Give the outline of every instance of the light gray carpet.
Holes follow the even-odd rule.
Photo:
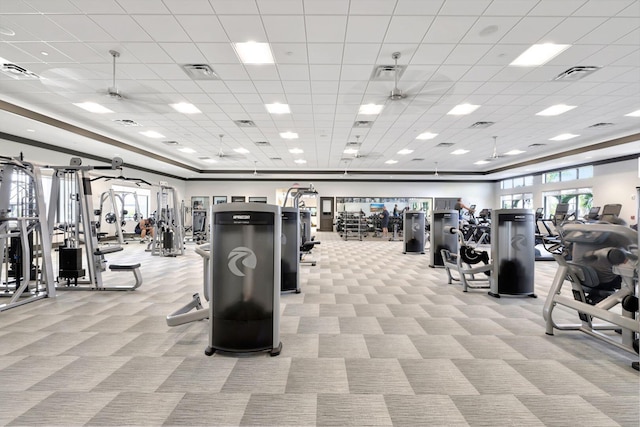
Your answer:
[[[629,365],[638,358],[578,332],[557,332],[555,336],[545,336],[541,309],[556,268],[553,262],[536,263],[536,292],[540,298],[492,298],[484,291],[462,292],[460,284],[447,285],[444,270],[428,268],[429,255],[402,254],[402,243],[370,238],[364,241],[342,241],[336,233],[317,233],[322,243],[312,253],[319,265],[302,267],[302,293],[281,295],[281,356],[271,358],[266,354],[236,357],[218,354],[207,358],[203,353],[208,341],[207,321],[172,328],[166,327],[165,316],[189,301],[193,292],[202,292],[202,261],[189,245],[185,257],[157,258],[143,251],[144,245],[130,243],[123,252],[107,256],[110,263],[140,261],[145,284],[134,292],[59,292],[58,298],[35,302],[0,314],[0,425],[210,425],[305,426],[309,425],[566,426],[639,426],[640,390],[639,376]],[[128,273],[106,272],[104,282],[131,281]],[[574,312],[558,310],[558,320],[575,320]]]

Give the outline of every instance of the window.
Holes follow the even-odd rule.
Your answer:
[[[516,188],[533,185],[533,176],[531,175],[529,176],[519,177],[507,179],[501,181],[501,189],[507,189]]]
[[[521,194],[514,194],[501,196],[501,209],[533,209],[533,193],[523,193]]]
[[[567,203],[569,215],[574,214],[576,218],[583,218],[589,211],[592,206],[593,199],[592,188],[578,188],[576,189],[568,189],[543,193],[544,207],[544,214],[545,218],[551,218],[554,214],[559,203]]]
[[[587,179],[593,177],[593,165],[576,168],[571,168],[559,171],[548,172],[543,175],[543,183],[549,183],[562,182],[574,180],[579,179]]]

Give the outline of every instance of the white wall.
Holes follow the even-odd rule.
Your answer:
[[[593,178],[545,184],[542,183],[542,175],[534,175],[534,186],[522,187],[515,189],[501,190],[499,182],[494,185],[494,191],[495,197],[492,203],[496,206],[500,206],[500,195],[519,193],[533,193],[533,207],[543,207],[543,192],[575,188],[592,188],[593,196],[593,205],[602,207],[607,204],[621,203],[622,207],[620,217],[630,225],[637,222],[637,211],[636,188],[640,186],[640,178],[638,178],[638,160],[635,159],[594,166]]]

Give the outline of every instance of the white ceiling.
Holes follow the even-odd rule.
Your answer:
[[[42,77],[38,80],[18,80],[0,72],[0,100],[108,137],[102,143],[6,111],[0,112],[1,132],[106,157],[120,155],[128,163],[184,177],[213,177],[215,171],[235,172],[238,178],[257,168],[262,176],[273,176],[280,171],[301,174],[377,172],[380,177],[432,177],[435,169],[459,175],[492,172],[485,177],[502,177],[569,163],[582,163],[640,152],[638,140],[549,162],[523,165],[535,159],[636,134],[640,128],[640,118],[624,116],[640,108],[640,1],[634,0],[138,0],[0,0],[0,26],[0,38],[0,56]],[[547,42],[572,45],[544,66],[525,68],[508,64],[532,44]],[[399,64],[407,67],[397,86],[410,96],[400,102],[386,100],[394,81],[371,81],[371,73],[376,65],[392,65],[391,53],[400,52]],[[241,64],[231,43],[248,41],[269,42],[276,62],[268,65]],[[221,78],[214,81],[192,80],[179,66],[188,63],[208,63]],[[553,81],[555,76],[571,67],[588,65],[603,67],[577,82]],[[118,50],[116,83],[125,100],[117,101],[104,95],[112,80],[111,49]],[[185,154],[171,146],[138,134],[143,130],[155,130],[197,153]],[[72,102],[95,101],[113,110],[113,114],[92,114],[73,106]],[[554,118],[535,114],[554,104],[576,105],[575,109]],[[493,156],[493,136],[497,136],[497,155],[518,148],[526,153],[502,157],[482,166],[473,163]],[[203,114],[187,115],[175,112],[168,103],[193,102]],[[386,102],[383,112],[376,116],[358,115],[360,104]],[[464,102],[482,106],[467,116],[446,115],[451,108]],[[289,103],[292,114],[274,115],[267,113],[264,103]],[[362,141],[359,159],[343,153],[347,142]],[[561,143],[548,140],[563,132],[581,136]],[[115,119],[132,119],[144,127],[123,127]],[[416,135],[428,131],[439,135],[428,141],[415,140]],[[469,126],[478,121],[496,122],[487,129],[473,129]],[[298,140],[282,140],[279,132],[298,132]],[[238,127],[233,120],[253,120],[255,128]],[[354,121],[373,120],[371,128],[354,128]],[[112,145],[114,141],[134,147],[137,153]],[[241,147],[250,151],[243,158],[232,151]],[[470,150],[466,155],[450,155],[454,149]],[[217,163],[206,163],[198,157],[217,157]],[[614,125],[595,129],[588,126],[604,122]],[[406,156],[396,153],[405,148],[415,150]],[[303,149],[302,155],[288,152],[292,147]],[[268,147],[256,146],[256,141],[269,141]],[[220,151],[234,156],[218,158]],[[441,143],[454,143],[449,147],[436,147]],[[156,154],[152,160],[143,151]]]

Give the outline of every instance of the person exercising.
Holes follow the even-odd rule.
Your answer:
[[[471,211],[471,209],[463,203],[462,198],[458,198],[456,203],[453,208],[459,212],[459,219],[460,221],[463,217],[463,209],[468,210],[466,211]]]
[[[155,230],[149,218],[145,219],[143,219],[136,225],[135,230],[135,234],[139,234],[141,238],[141,239],[145,240],[144,239],[148,233],[152,238],[154,235]]]

